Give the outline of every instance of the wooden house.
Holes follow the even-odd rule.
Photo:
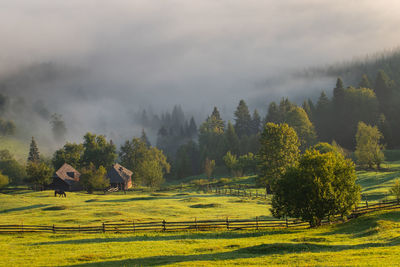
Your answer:
[[[53,176],[53,181],[51,185],[50,186],[54,189],[58,189],[66,191],[77,191],[82,190],[82,188],[79,182],[81,174],[70,165],[66,163],[64,163],[64,165],[58,170],[57,170]]]
[[[111,169],[110,169],[107,174],[107,178],[111,181],[110,182],[111,187],[117,187],[121,190],[126,190],[132,187],[133,183],[132,182],[132,171],[129,170],[117,163],[113,164]]]

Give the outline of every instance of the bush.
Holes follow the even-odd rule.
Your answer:
[[[9,182],[9,178],[5,175],[0,172],[0,188],[5,187],[7,185],[8,185]]]

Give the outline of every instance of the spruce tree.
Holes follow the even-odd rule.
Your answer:
[[[375,93],[377,98],[379,102],[381,111],[385,114],[386,117],[390,118],[391,112],[390,113],[391,107],[391,103],[393,95],[393,91],[394,83],[389,77],[383,70],[380,70],[377,75],[375,83]]]
[[[145,131],[144,130],[143,128],[142,131],[140,139],[145,143],[147,147],[150,147],[151,145],[150,141],[149,141]]]
[[[28,162],[38,163],[40,160],[39,152],[36,141],[35,140],[33,136],[31,141],[30,148],[30,149],[28,157]]]
[[[236,134],[240,137],[251,134],[251,127],[252,121],[250,113],[247,105],[244,100],[240,100],[239,104],[234,114],[235,116],[235,128]]]
[[[338,111],[342,108],[344,100],[345,94],[345,90],[344,88],[342,79],[340,77],[338,78],[337,79],[336,86],[333,90],[333,101],[335,110]]]
[[[227,129],[225,133],[225,137],[227,144],[227,149],[231,151],[233,154],[237,155],[239,154],[240,142],[240,141],[231,122],[228,122],[228,124]]]
[[[256,108],[253,113],[251,124],[251,134],[255,135],[259,133],[260,132],[261,124],[261,118]]]

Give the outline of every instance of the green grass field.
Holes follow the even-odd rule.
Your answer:
[[[274,229],[258,231],[248,231],[184,232],[164,233],[160,232],[127,234],[84,234],[80,233],[62,234],[38,233],[0,234],[0,250],[4,252],[0,254],[0,266],[154,266],[163,265],[186,266],[279,265],[356,266],[392,266],[399,264],[400,252],[400,210],[376,212],[342,224],[329,225],[314,229]],[[0,224],[34,224],[63,226],[72,225],[99,225],[103,222],[117,222],[137,220],[164,220],[169,221],[213,219],[223,219],[227,217],[234,219],[270,218],[268,200],[222,196],[194,191],[194,187],[187,185],[173,191],[148,193],[133,191],[125,195],[121,193],[107,194],[68,193],[67,198],[55,198],[52,191],[34,192],[27,190],[11,190],[6,193],[0,193]],[[358,170],[358,182],[363,188],[363,194],[371,202],[389,198],[387,192],[394,180],[400,176],[400,162],[393,161],[383,165],[384,170],[380,172]],[[254,177],[230,179],[230,183],[247,185],[253,181]]]
[[[400,252],[400,211],[386,211],[363,216],[347,223],[311,229],[288,230],[280,229],[265,231],[213,232],[203,232],[115,234],[22,234],[0,235],[0,250],[8,252],[0,255],[0,265],[7,266],[159,266],[231,266],[235,265],[252,266],[270,265],[302,266],[306,265],[329,266],[395,266],[399,264]]]

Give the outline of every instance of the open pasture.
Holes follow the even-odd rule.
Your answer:
[[[150,233],[124,234],[24,234],[0,235],[0,249],[7,252],[0,255],[0,265],[9,266],[173,266],[231,266],[235,265],[252,266],[270,265],[299,266],[309,265],[328,266],[393,266],[397,265],[400,254],[400,211],[382,211],[363,216],[343,224],[329,225],[314,229],[275,229],[259,231]]]
[[[54,197],[54,191],[33,192],[28,190],[5,194],[0,194],[0,224],[15,224],[66,225],[99,225],[103,222],[146,221],[173,221],[209,220],[224,219],[228,217],[232,219],[253,219],[258,216],[260,218],[270,218],[271,214],[265,200],[260,199],[240,198],[232,196],[218,196],[210,194],[177,192],[159,193],[145,193],[129,192],[125,195],[121,193],[107,194],[67,193],[67,198]]]

